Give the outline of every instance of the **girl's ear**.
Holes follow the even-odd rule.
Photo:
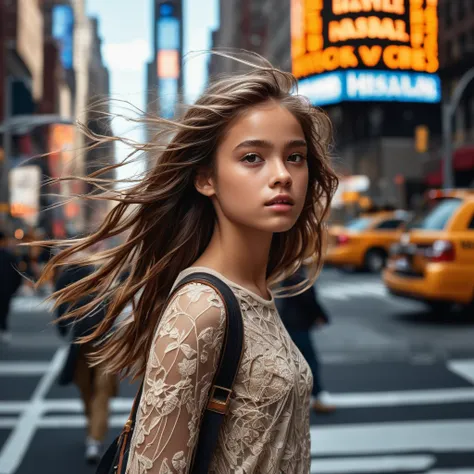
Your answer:
[[[210,197],[215,196],[215,191],[214,180],[210,170],[202,168],[198,172],[195,179],[194,184],[197,191],[205,196]]]

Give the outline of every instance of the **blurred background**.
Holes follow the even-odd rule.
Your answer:
[[[123,114],[123,105],[97,101],[107,97],[128,101],[136,112],[173,117],[179,101],[192,102],[212,77],[237,72],[241,66],[229,60],[196,52],[216,48],[241,48],[259,53],[280,68],[294,72],[301,92],[330,115],[335,132],[334,164],[342,179],[331,209],[326,263],[315,289],[332,323],[311,335],[322,364],[321,374],[329,401],[338,408],[329,416],[312,415],[312,473],[393,473],[474,474],[474,0],[115,0],[0,0],[0,250],[12,254],[25,277],[11,300],[7,327],[0,328],[0,474],[94,472],[83,463],[84,417],[76,389],[58,387],[55,380],[66,351],[52,326],[50,306],[42,301],[51,291],[51,283],[35,290],[32,284],[48,259],[49,252],[17,245],[31,240],[69,237],[95,228],[111,207],[104,202],[84,203],[73,197],[89,190],[79,181],[51,185],[47,179],[70,174],[82,176],[105,164],[123,160],[128,150],[124,144],[84,152],[87,140],[74,129],[76,119],[100,134],[121,134],[133,140],[148,140],[150,133],[113,114]],[[125,422],[136,387],[124,383],[111,406],[111,438]],[[150,165],[151,157],[143,156],[137,164],[125,167],[118,177],[135,176]],[[6,296],[11,276],[0,267],[0,285]]]

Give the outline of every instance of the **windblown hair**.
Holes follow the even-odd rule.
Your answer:
[[[215,152],[220,140],[237,117],[249,108],[271,100],[288,109],[300,123],[308,144],[309,184],[304,208],[297,222],[291,230],[273,235],[267,275],[270,284],[275,284],[298,269],[305,260],[312,259],[308,269],[308,278],[298,292],[314,283],[321,266],[325,227],[324,220],[337,185],[337,178],[331,166],[329,153],[332,142],[331,124],[326,115],[297,94],[297,81],[291,73],[278,70],[259,57],[259,64],[231,57],[249,67],[249,71],[217,80],[209,86],[199,99],[175,120],[145,116],[139,121],[158,130],[151,142],[144,145],[126,142],[138,151],[145,151],[155,159],[156,163],[141,180],[125,190],[107,189],[107,180],[100,175],[110,171],[110,167],[82,179],[103,192],[86,195],[85,199],[113,200],[117,202],[97,230],[82,238],[54,242],[65,248],[50,260],[40,281],[46,280],[55,268],[75,262],[81,264],[96,264],[96,271],[91,275],[53,294],[57,305],[69,303],[73,309],[64,318],[85,318],[103,301],[107,301],[107,315],[90,336],[80,339],[81,343],[98,341],[94,363],[105,363],[110,371],[126,376],[138,377],[143,375],[154,333],[168,295],[178,274],[196,261],[209,244],[216,221],[216,215],[210,199],[197,192],[194,184],[197,173],[207,167],[212,170]],[[127,236],[122,244],[85,259],[83,253],[102,241],[120,235]],[[92,147],[124,139],[96,135],[84,130],[93,143]],[[133,314],[119,323],[119,317],[129,304],[133,304]],[[82,309],[73,304],[88,295],[95,295]],[[127,279],[120,281],[119,277],[126,268],[130,270]]]

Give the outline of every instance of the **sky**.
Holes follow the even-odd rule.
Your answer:
[[[99,34],[103,40],[102,51],[104,61],[110,72],[111,97],[115,99],[125,100],[142,110],[145,110],[146,64],[151,58],[152,50],[152,0],[86,0],[87,11],[90,16],[96,16],[99,20]],[[218,0],[183,0],[183,25],[184,29],[183,54],[209,49],[211,45],[211,33],[218,25]],[[191,101],[198,95],[204,86],[207,78],[207,70],[206,57],[202,55],[192,55],[190,59],[185,59],[184,70],[184,83],[186,100]],[[114,133],[139,141],[143,140],[142,130],[122,119],[114,119],[113,124]],[[128,150],[120,144],[116,150],[117,159],[122,159]],[[112,103],[112,112],[124,113],[124,108]],[[120,177],[133,173],[130,168],[121,172]]]

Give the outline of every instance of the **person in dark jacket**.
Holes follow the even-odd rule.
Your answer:
[[[73,383],[78,387],[82,398],[87,419],[87,436],[85,446],[85,458],[88,463],[97,463],[100,459],[102,452],[102,445],[108,429],[109,400],[118,394],[118,380],[116,376],[106,373],[101,365],[90,367],[88,359],[94,348],[93,343],[80,344],[76,342],[79,338],[91,334],[95,326],[99,324],[105,316],[106,308],[104,304],[85,317],[72,322],[68,320],[57,322],[58,329],[63,337],[70,336],[70,343],[68,355],[58,380],[60,385],[65,385]],[[71,265],[63,268],[55,280],[55,290],[59,290],[88,276],[95,270],[93,266]],[[58,306],[55,317],[59,318],[67,313],[70,309],[68,303]],[[93,299],[92,295],[76,303],[80,307],[86,305]]]
[[[318,300],[315,288],[314,286],[296,296],[285,298],[277,299],[277,305],[281,319],[295,344],[305,358],[312,371],[313,376],[312,405],[312,409],[319,413],[330,413],[335,411],[336,407],[327,403],[322,400],[323,388],[320,371],[320,366],[317,353],[312,341],[311,332],[314,327],[322,327],[330,322],[328,314]],[[288,287],[293,286],[301,282],[305,277],[303,267],[293,275],[285,280],[281,286]]]
[[[9,249],[7,237],[3,232],[0,232],[0,343],[8,343],[11,339],[11,334],[8,327],[8,317],[13,296],[21,285],[22,279],[20,272],[18,270],[18,261],[14,253]]]

